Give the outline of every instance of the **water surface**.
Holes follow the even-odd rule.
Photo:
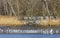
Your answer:
[[[0,34],[0,38],[60,38],[60,34]]]

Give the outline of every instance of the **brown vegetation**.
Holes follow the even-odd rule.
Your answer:
[[[3,12],[3,14],[10,15],[10,16],[14,15],[18,17],[19,19],[19,17],[30,16],[59,16],[60,18],[60,1],[58,0],[0,0],[4,2],[1,2],[1,7],[5,12]],[[2,5],[2,3],[3,3],[3,4]],[[4,8],[5,9],[3,9],[3,8]]]
[[[58,19],[44,19],[39,22],[39,25],[47,26],[51,25],[49,26],[56,25],[54,26],[59,25],[60,25],[60,18],[56,18]]]
[[[2,25],[6,24],[4,25],[9,25],[10,23],[12,27],[12,25],[17,25],[24,24],[24,22],[21,22],[23,21],[16,19],[19,18],[19,19],[24,17],[25,16],[29,17],[36,16],[43,16],[43,17],[47,16],[51,17],[49,16],[55,16],[53,17],[57,16],[59,18],[55,19],[49,19],[49,18],[45,20],[46,19],[42,19],[40,23],[38,24],[43,25],[60,25],[60,0],[0,0],[0,15],[8,15],[6,16],[0,16],[1,20],[0,18],[0,24]]]
[[[21,20],[19,20],[14,16],[0,16],[0,26],[20,26],[26,24],[27,24],[27,23]],[[41,21],[37,24],[45,26],[52,25],[60,25],[60,18],[55,19],[51,19],[47,18],[49,19],[45,19],[39,20]]]
[[[0,16],[0,26],[20,26],[26,24],[22,21],[17,19],[16,17],[12,16]]]

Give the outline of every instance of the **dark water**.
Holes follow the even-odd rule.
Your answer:
[[[60,34],[51,34],[53,35],[49,34],[0,34],[0,38],[60,38]]]

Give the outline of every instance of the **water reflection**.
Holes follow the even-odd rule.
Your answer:
[[[33,30],[26,30],[14,29],[0,29],[0,33],[4,33],[11,34],[18,33],[16,34],[23,33],[35,33],[46,34],[59,34],[60,32],[60,30],[54,29],[45,29]]]

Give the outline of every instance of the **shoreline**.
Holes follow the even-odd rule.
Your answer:
[[[39,28],[35,26],[35,27],[36,28],[32,27],[29,28],[31,29],[27,29],[30,27],[20,27],[19,26],[15,27],[5,27],[1,26],[0,29],[0,34],[38,34],[36,33],[41,34],[60,34],[60,27],[42,27],[44,28],[41,27]],[[22,30],[22,28],[23,28],[23,29]],[[33,30],[33,28],[34,28],[34,29]]]

